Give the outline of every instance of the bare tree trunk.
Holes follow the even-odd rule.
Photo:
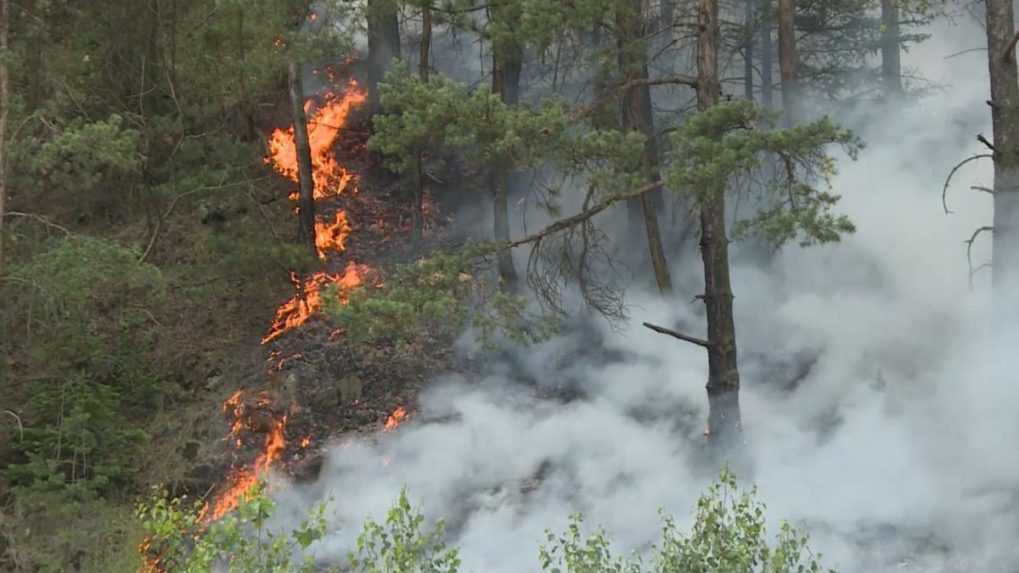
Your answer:
[[[1013,328],[1019,323],[1019,73],[1017,69],[1014,41],[1015,27],[1012,0],[986,0],[986,25],[988,44],[994,153],[994,179],[993,256],[992,279],[994,314],[1001,325]]]
[[[308,135],[307,122],[304,106],[304,98],[301,74],[301,65],[293,60],[288,66],[289,84],[289,92],[291,103],[299,179],[299,241],[305,243],[313,256],[318,257],[316,243],[314,192],[314,184],[311,153]]]
[[[744,58],[744,81],[745,99],[752,102],[755,101],[754,92],[754,51],[756,23],[757,15],[756,4],[759,0],[745,0]]]
[[[715,445],[724,445],[735,443],[741,431],[741,416],[739,404],[740,380],[737,363],[737,351],[733,313],[733,295],[731,285],[725,215],[726,182],[720,181],[707,192],[700,211],[701,231],[701,246],[704,271],[705,290],[703,299],[707,310],[709,378],[706,386],[709,402],[708,434]],[[698,74],[697,100],[699,111],[705,111],[718,103],[721,91],[718,73],[718,52],[720,37],[718,0],[699,0],[698,25],[699,29],[697,62]]]
[[[882,29],[881,42],[882,64],[882,76],[886,98],[895,98],[902,94],[902,78],[900,45],[899,0],[881,0],[881,13]]]
[[[644,85],[627,88],[622,96],[622,127],[623,131],[638,130],[645,136],[645,146],[642,159],[642,167],[647,181],[660,182],[661,178],[659,167],[658,150],[652,112],[650,88],[645,81]],[[671,293],[672,285],[658,220],[658,209],[663,204],[662,191],[661,187],[655,191],[627,202],[632,227],[644,227],[650,260],[659,292],[665,294]],[[629,7],[622,8],[617,16],[617,25],[619,29],[619,64],[624,78],[627,82],[647,80],[649,76],[646,47],[642,40],[643,30],[641,15],[642,0],[634,0]]]
[[[772,32],[774,21],[774,6],[771,0],[762,0],[761,11],[761,21],[759,26],[761,45],[760,56],[761,78],[761,98],[762,106],[767,109],[773,109],[773,77],[774,55],[774,45],[772,37]]]
[[[522,47],[512,42],[499,41],[492,44],[492,92],[499,95],[501,100],[508,105],[516,105],[519,101],[523,53]],[[489,173],[489,189],[493,202],[494,225],[493,229],[496,242],[510,241],[509,209],[509,193],[512,180],[512,171],[495,166]],[[499,252],[497,256],[498,269],[503,287],[512,290],[517,287],[518,277],[513,263],[511,250],[505,249]],[[508,20],[516,27],[518,13],[512,6],[500,7],[492,6],[490,15],[493,19]]]
[[[9,110],[9,75],[7,61],[9,45],[9,32],[10,4],[9,0],[0,0],[0,274],[2,274],[3,266],[3,258],[4,220],[6,213],[7,185],[7,175],[6,132]]]
[[[400,35],[397,5],[396,0],[368,0],[367,4],[368,44],[368,57],[367,86],[369,93],[369,108],[375,110],[378,106],[378,84],[383,78],[393,60],[400,58]]]
[[[781,74],[783,107],[785,114],[786,125],[790,126],[795,125],[798,120],[798,113],[799,97],[797,81],[797,57],[795,39],[794,19],[795,15],[795,0],[778,0],[779,64]]]

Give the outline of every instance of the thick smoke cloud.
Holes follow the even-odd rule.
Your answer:
[[[837,246],[782,250],[767,271],[744,265],[735,270],[736,311],[743,365],[743,411],[752,469],[747,478],[758,484],[771,516],[806,526],[829,565],[846,572],[913,571],[1013,571],[1019,568],[1019,486],[1016,363],[1002,361],[1019,337],[989,330],[988,276],[978,274],[970,290],[963,241],[991,219],[990,198],[967,187],[991,182],[990,163],[977,163],[959,174],[950,196],[955,215],[943,214],[939,192],[950,165],[980,149],[974,134],[990,135],[985,54],[977,52],[945,60],[953,52],[983,45],[980,28],[963,19],[955,25],[936,25],[933,40],[909,52],[904,63],[940,86],[924,99],[892,109],[868,109],[849,119],[869,145],[857,163],[843,162],[834,186],[844,197],[840,209],[854,219],[859,231]],[[620,331],[596,323],[494,364],[482,382],[451,377],[433,382],[414,421],[373,441],[355,441],[332,448],[317,483],[280,489],[281,521],[292,522],[318,501],[330,499],[328,516],[335,531],[317,548],[323,557],[343,557],[367,516],[382,519],[404,485],[429,516],[448,519],[452,542],[462,548],[466,571],[510,573],[537,570],[537,550],[545,528],[561,529],[571,511],[584,511],[588,523],[603,525],[623,551],[644,549],[659,536],[658,507],[687,523],[697,498],[716,471],[703,465],[706,362],[702,350],[633,326]],[[633,318],[663,323],[704,324],[691,293],[668,304],[631,292]],[[567,403],[537,398],[538,388],[578,387],[584,398]],[[697,285],[697,266],[674,269],[683,284]],[[977,265],[990,257],[985,243],[973,249]]]

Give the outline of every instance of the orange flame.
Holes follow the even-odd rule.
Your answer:
[[[320,289],[333,283],[339,287],[339,302],[345,303],[350,291],[362,284],[364,275],[370,272],[370,267],[352,262],[347,265],[343,274],[330,274],[320,271],[303,281],[294,273],[291,278],[297,292],[295,296],[279,307],[269,333],[261,340],[264,345],[285,333],[307,322],[323,305]]]
[[[345,94],[341,98],[331,97],[309,118],[308,134],[311,151],[314,180],[314,197],[318,199],[341,194],[354,177],[337,162],[331,150],[352,108],[361,104],[366,100],[366,93],[357,86],[356,82],[351,81]],[[284,129],[275,129],[269,140],[269,154],[266,160],[277,172],[295,182],[299,181],[296,148],[293,128]],[[310,111],[313,102],[309,100],[305,105],[306,112]]]
[[[243,497],[257,482],[260,476],[269,469],[273,462],[277,460],[283,452],[285,447],[285,441],[284,432],[287,419],[284,415],[274,426],[267,436],[262,453],[257,457],[252,467],[240,471],[236,474],[230,487],[223,493],[219,497],[212,507],[212,512],[208,514],[203,510],[203,520],[217,520],[238,506]]]
[[[321,220],[316,221],[315,225],[316,229],[316,246],[320,260],[325,260],[327,252],[331,250],[341,252],[345,250],[345,246],[346,240],[351,231],[345,211],[341,210],[335,214],[335,222],[331,223]]]
[[[385,422],[384,431],[392,431],[405,421],[408,416],[408,411],[402,406],[398,406],[392,413]]]

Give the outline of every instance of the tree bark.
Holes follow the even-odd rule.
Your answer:
[[[424,198],[424,152],[418,152],[415,163],[415,173],[414,192],[412,208],[412,240],[416,241],[422,238],[424,226],[423,202]],[[422,34],[420,46],[418,67],[420,80],[425,83],[429,82],[430,72],[430,51],[432,35],[432,14],[430,6],[425,5],[422,9]]]
[[[733,309],[733,295],[731,286],[725,214],[726,182],[720,181],[707,191],[700,210],[701,242],[705,288],[703,299],[706,306],[708,338],[709,378],[706,386],[709,402],[708,436],[715,445],[728,445],[736,442],[741,432],[741,416],[739,402],[740,379],[738,370]],[[697,99],[700,112],[707,110],[719,102],[721,89],[718,74],[718,51],[720,39],[718,0],[699,0],[698,23],[699,28],[697,61],[698,79]]]
[[[314,258],[318,256],[316,243],[314,192],[314,184],[311,153],[307,127],[307,121],[304,106],[304,98],[301,74],[301,65],[293,60],[288,66],[289,88],[293,121],[299,180],[299,224],[298,233],[299,241],[306,244]]]
[[[9,112],[9,70],[7,62],[9,43],[10,0],[0,0],[0,275],[3,270],[4,253],[3,249],[4,241],[4,220],[6,215],[7,185],[7,156],[6,152],[7,136],[6,131]]]
[[[492,169],[489,174],[488,182],[489,190],[493,200],[494,230],[494,241],[501,243],[506,243],[510,242],[508,195],[506,187],[506,176],[498,169]],[[518,286],[518,279],[512,258],[512,249],[502,249],[497,254],[497,265],[502,287],[506,290],[512,291]]]
[[[393,60],[400,58],[400,35],[397,5],[396,0],[367,0],[368,52],[367,88],[369,93],[369,108],[374,111],[378,106],[378,85],[389,68]]]
[[[902,76],[901,67],[899,9],[898,0],[881,0],[881,15],[882,27],[881,42],[882,64],[882,78],[885,89],[885,96],[890,99],[898,97],[902,92]]]
[[[759,0],[745,0],[744,57],[744,83],[745,99],[752,102],[755,101],[754,92],[754,52],[756,21],[757,17],[756,4]]]
[[[994,314],[1000,325],[1013,328],[1019,323],[1019,73],[1017,69],[1015,47],[1012,43],[1015,32],[1012,0],[986,0],[986,26],[988,43],[994,154],[994,194],[992,283]]]
[[[496,41],[492,47],[492,92],[498,95],[503,103],[515,106],[519,101],[523,51],[521,46],[511,41]],[[494,239],[499,242],[508,242],[510,238],[509,211],[509,193],[513,178],[512,170],[496,165],[489,171],[488,182],[489,191],[493,201],[493,225]],[[518,284],[518,277],[513,263],[511,250],[505,249],[497,253],[497,265],[502,285],[506,290],[514,290]],[[514,21],[518,13],[511,7],[502,7],[492,6],[490,16],[494,20],[507,20]]]
[[[781,89],[786,126],[794,126],[798,120],[799,100],[797,77],[797,59],[794,22],[795,12],[795,0],[778,0],[779,54],[779,63],[781,78]]]
[[[638,84],[625,90],[622,99],[622,126],[623,131],[638,130],[646,137],[642,161],[643,176],[650,182],[661,182],[656,136],[653,119],[650,87],[647,83],[649,75],[646,47],[642,39],[643,31],[641,14],[642,0],[634,0],[630,6],[622,8],[617,15],[619,54],[619,63],[624,80]],[[672,283],[659,226],[658,211],[663,202],[662,192],[660,188],[650,193],[642,195],[638,198],[628,201],[628,211],[633,229],[642,226],[645,231],[651,265],[654,271],[656,284],[661,294],[672,293]]]
[[[772,35],[772,29],[774,21],[774,7],[771,0],[762,0],[761,11],[761,20],[759,28],[761,45],[760,54],[761,82],[761,104],[766,109],[773,109],[773,77],[774,55],[774,45]]]

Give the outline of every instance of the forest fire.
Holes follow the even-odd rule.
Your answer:
[[[308,133],[314,177],[314,197],[319,199],[342,194],[353,179],[353,175],[339,164],[332,153],[332,148],[352,109],[366,101],[366,93],[352,80],[343,96],[329,95],[321,106],[308,119]],[[270,165],[279,173],[294,182],[298,181],[297,155],[293,127],[285,129],[276,129],[268,140],[269,154],[266,158],[266,163]],[[310,99],[305,105],[305,111],[310,113],[314,102]]]
[[[391,431],[395,429],[405,421],[408,416],[408,412],[403,406],[399,406],[392,412],[386,421],[384,427],[384,431]]]
[[[345,211],[341,210],[336,212],[335,217],[335,221],[331,223],[321,220],[316,221],[316,246],[320,260],[325,260],[328,252],[341,252],[345,250],[346,246],[346,240],[351,231]]]
[[[322,289],[330,285],[336,285],[338,292],[338,302],[345,303],[350,291],[364,283],[371,270],[369,266],[350,262],[342,274],[333,274],[318,272],[303,280],[296,273],[292,273],[291,280],[297,292],[292,298],[279,307],[272,325],[269,331],[262,340],[262,345],[270,342],[285,333],[305,323],[323,307]]]

